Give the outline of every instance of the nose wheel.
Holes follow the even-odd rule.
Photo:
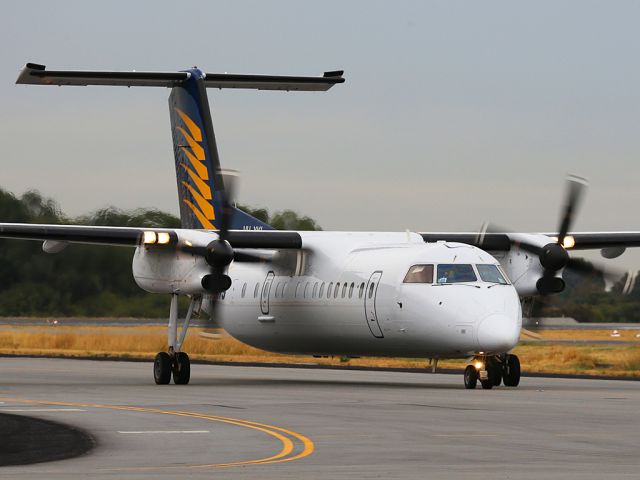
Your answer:
[[[504,354],[495,356],[478,357],[474,359],[473,364],[467,366],[464,371],[464,384],[466,389],[475,389],[479,380],[483,389],[490,389],[503,383],[508,387],[515,387],[519,385],[521,372],[519,359],[516,355],[510,354]]]
[[[474,365],[469,365],[465,368],[464,375],[464,384],[466,389],[475,389],[477,385],[478,379],[479,378],[478,371]]]

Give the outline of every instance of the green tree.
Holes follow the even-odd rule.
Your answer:
[[[110,316],[165,317],[168,310],[168,296],[150,294],[140,289],[136,284],[131,273],[132,248],[72,244],[58,254],[47,254],[43,252],[41,242],[0,239],[0,316]],[[2,222],[65,224],[180,228],[180,220],[176,216],[154,209],[141,209],[127,211],[112,207],[107,207],[71,220],[64,215],[56,202],[35,191],[30,191],[19,197],[0,189],[0,218]],[[278,212],[271,219],[267,209],[242,207],[249,213],[263,221],[272,223],[279,228],[300,229],[318,228],[313,220],[290,211]]]

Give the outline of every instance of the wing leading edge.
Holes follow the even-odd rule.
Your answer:
[[[180,229],[91,226],[59,225],[37,224],[13,224],[5,223],[0,225],[0,238],[45,241],[53,241],[75,243],[134,247],[143,243],[147,232],[164,232],[168,234],[168,244],[174,244],[178,241]],[[277,249],[302,249],[302,240],[298,232],[282,231],[230,231],[228,237],[229,241],[234,248]],[[218,237],[212,230],[212,239]]]
[[[420,234],[426,242],[446,241],[463,243],[473,245],[491,251],[508,251],[516,237],[521,238],[528,235],[543,235],[554,238],[555,233],[487,233],[483,234],[470,232],[465,233],[445,232],[426,232]],[[589,250],[594,249],[617,248],[640,247],[640,232],[626,231],[628,232],[583,232],[569,233],[567,237],[572,237],[575,243],[570,249],[574,250]]]

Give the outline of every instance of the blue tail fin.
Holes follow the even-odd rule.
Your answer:
[[[246,230],[273,230],[274,228],[245,212],[235,207],[232,221],[229,229]]]
[[[169,98],[169,104],[173,141],[181,222],[183,228],[198,229],[218,229],[217,217],[222,211],[222,204],[219,192],[222,180],[219,160],[206,91],[203,81],[204,75],[200,70],[194,68],[188,71],[190,77],[180,85],[172,88]]]
[[[219,229],[218,217],[222,210],[221,188],[223,188],[223,179],[204,80],[205,76],[200,70],[195,68],[187,71],[191,75],[182,85],[173,87],[169,99],[170,116],[172,131],[181,223],[183,228],[196,229]],[[239,209],[235,209],[230,229],[271,229],[273,228]]]

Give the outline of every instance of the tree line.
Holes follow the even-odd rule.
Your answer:
[[[60,253],[48,254],[42,251],[42,242],[0,239],[0,316],[77,316],[100,317],[104,316],[160,318],[168,315],[169,296],[146,293],[136,285],[131,272],[133,248],[71,244]],[[8,223],[33,223],[180,228],[180,219],[174,215],[154,209],[140,209],[126,211],[113,207],[104,208],[92,213],[75,218],[66,216],[55,201],[44,197],[36,191],[30,191],[18,197],[0,188],[0,221]],[[279,229],[306,230],[319,230],[320,226],[312,219],[290,210],[271,213],[266,209],[238,205],[246,212]]]
[[[58,254],[43,253],[41,242],[0,239],[0,316],[80,316],[99,317],[103,316],[159,318],[167,316],[169,300],[166,295],[148,294],[136,285],[131,273],[133,249],[129,248],[72,244]],[[534,312],[535,316],[569,316],[584,322],[640,322],[640,288],[636,285],[628,296],[621,293],[625,278],[607,292],[601,274],[586,275],[567,271],[564,275],[567,287],[562,294],[545,297],[538,302]],[[0,222],[179,228],[180,220],[174,215],[154,209],[139,209],[128,211],[109,207],[75,218],[66,216],[55,201],[35,191],[28,192],[19,197],[0,189]],[[278,229],[293,230],[321,230],[320,226],[311,218],[289,210],[270,213],[267,209],[238,205],[243,210]]]

